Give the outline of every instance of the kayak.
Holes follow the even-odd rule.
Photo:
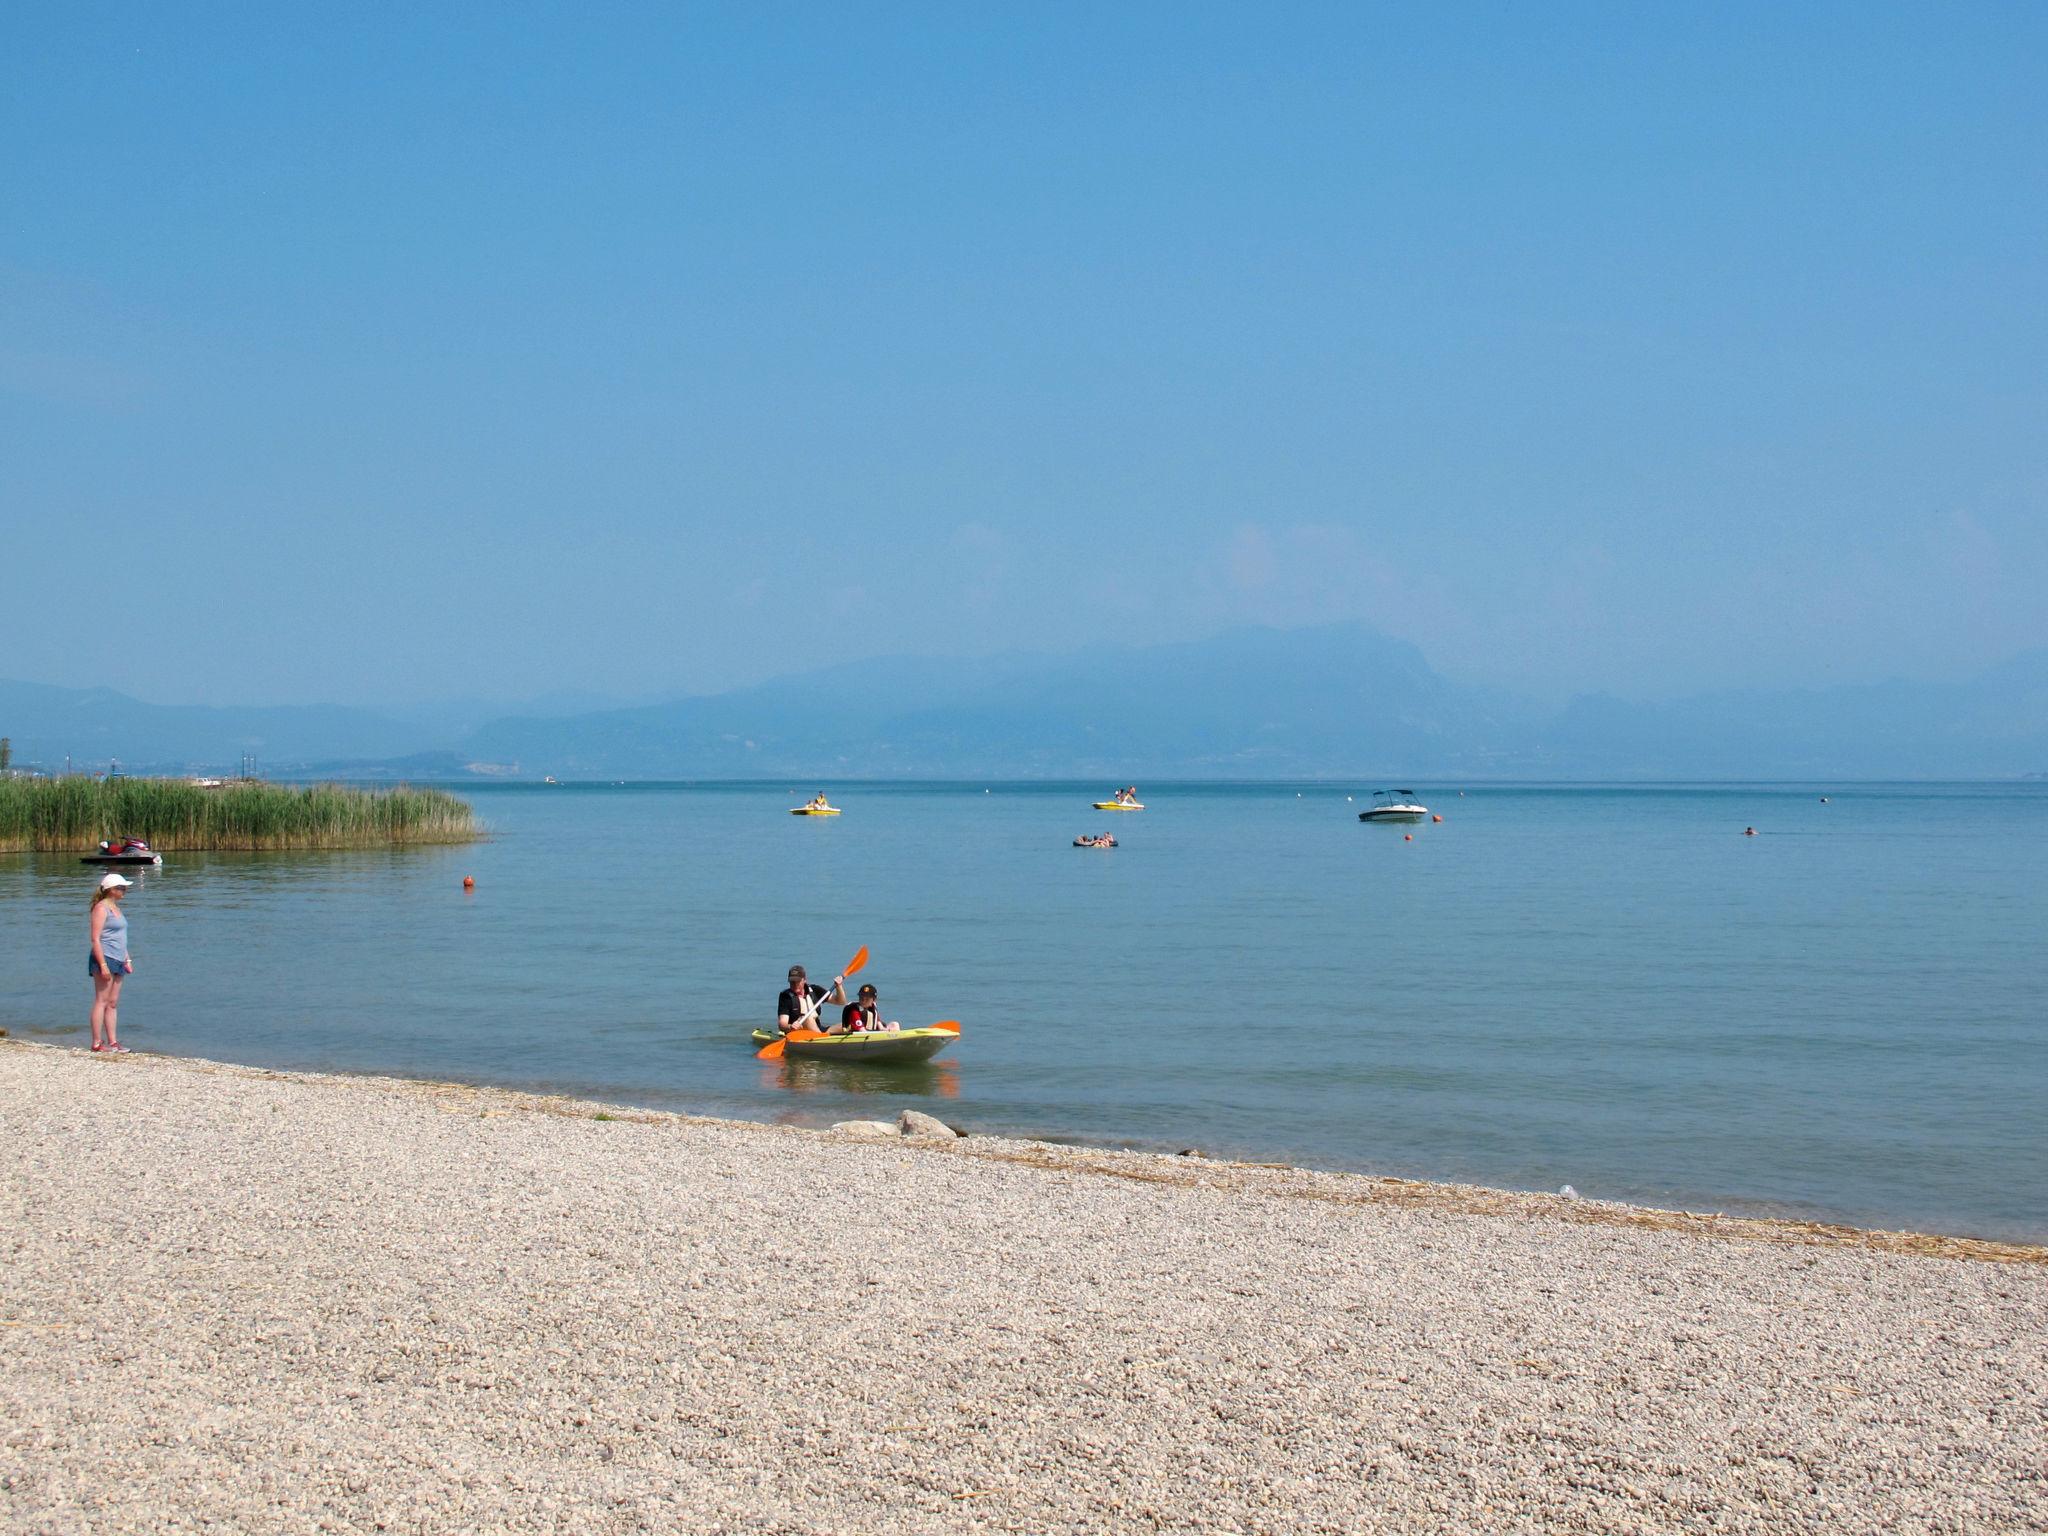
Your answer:
[[[163,862],[161,855],[153,853],[125,853],[121,854],[101,854],[82,856],[81,863],[86,864],[117,866],[137,866],[160,867]]]
[[[951,1031],[925,1028],[890,1031],[868,1031],[809,1040],[789,1040],[783,1053],[788,1057],[879,1064],[927,1061],[959,1037]],[[757,1048],[771,1043],[779,1037],[775,1032],[757,1030],[751,1036]]]
[[[1096,802],[1092,804],[1094,809],[1105,811],[1140,811],[1145,808],[1143,804],[1138,802]]]
[[[808,805],[791,809],[789,813],[796,816],[836,816],[841,814],[840,809],[831,807],[817,807]]]

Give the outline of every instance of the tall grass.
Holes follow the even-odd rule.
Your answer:
[[[425,788],[364,789],[332,784],[297,787],[268,783],[235,783],[211,789],[172,779],[140,778],[97,779],[73,776],[47,779],[0,778],[0,852],[92,852],[100,840],[124,835],[144,838],[155,851],[320,849],[468,842],[482,835],[470,805],[444,790]]]

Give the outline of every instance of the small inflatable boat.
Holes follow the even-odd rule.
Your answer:
[[[1073,841],[1073,846],[1084,848],[1113,848],[1117,846],[1115,838],[1106,834],[1095,836],[1078,836]]]
[[[922,1029],[867,1031],[805,1039],[789,1038],[784,1049],[784,1056],[867,1064],[900,1064],[927,1061],[959,1037],[952,1030]],[[775,1032],[758,1030],[751,1035],[757,1049],[779,1039]]]

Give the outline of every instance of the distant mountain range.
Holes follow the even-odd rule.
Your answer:
[[[1443,679],[1413,646],[1355,625],[1296,630],[1246,629],[1184,644],[954,661],[902,658],[863,661],[721,694],[632,707],[583,709],[567,699],[496,717],[477,705],[389,712],[319,705],[231,708],[149,705],[112,692],[0,682],[0,735],[11,737],[16,766],[105,768],[111,758],[130,771],[221,772],[251,752],[267,774],[440,778],[474,775],[576,778],[1143,777],[1532,778],[2012,777],[2048,769],[2048,652],[2034,652],[1963,682],[1721,692],[1653,705],[1589,694],[1558,711]]]

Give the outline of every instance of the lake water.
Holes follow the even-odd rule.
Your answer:
[[[2048,921],[2048,785],[1414,786],[1445,821],[1400,828],[1356,821],[1371,785],[1145,785],[1143,814],[1094,813],[1103,785],[833,785],[839,819],[791,818],[810,785],[465,786],[494,837],[469,848],[305,855],[174,855],[127,900],[139,969],[122,1007],[124,1041],[138,1048],[269,1066],[449,1078],[805,1125],[922,1106],[967,1129],[1271,1160],[1750,1213],[1797,1215],[2038,1241],[2048,1239],[2048,1044],[2042,947]],[[67,858],[0,855],[0,1023],[19,1036],[86,1043],[86,900],[97,873]],[[825,981],[863,944],[887,1015],[911,1025],[960,1018],[962,1041],[931,1067],[888,1069],[754,1060],[745,1033],[767,1023],[790,962]],[[1072,848],[1075,833],[1109,828],[1123,844],[1111,852]]]

